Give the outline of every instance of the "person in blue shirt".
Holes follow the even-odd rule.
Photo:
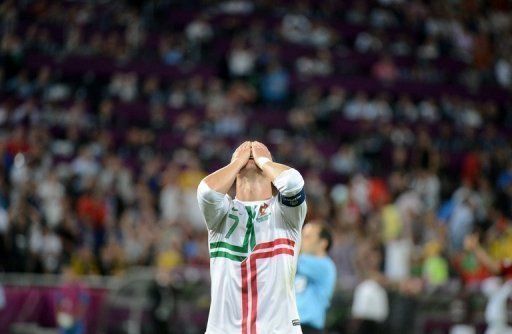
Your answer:
[[[325,325],[326,314],[334,291],[336,279],[336,271],[335,264],[327,254],[332,244],[332,235],[329,228],[324,222],[313,221],[308,223],[303,227],[302,234],[302,238],[301,253],[298,260],[295,284],[296,291],[297,305],[303,334],[312,334],[323,333]]]

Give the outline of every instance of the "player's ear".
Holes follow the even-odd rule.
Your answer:
[[[325,250],[326,252],[328,245],[328,241],[326,239],[322,238],[320,239],[320,243],[322,250]]]
[[[272,190],[272,194],[273,196],[277,196],[278,195],[278,191],[276,187],[275,188],[274,184],[271,183]]]

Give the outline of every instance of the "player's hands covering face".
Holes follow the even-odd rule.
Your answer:
[[[251,155],[251,143],[250,141],[246,141],[241,144],[235,151],[232,156],[231,162],[235,162],[239,163],[241,168],[245,166],[249,160],[249,159]]]
[[[268,160],[272,161],[272,157],[270,152],[266,146],[259,142],[256,141],[252,142],[252,156],[260,169],[262,166],[262,161],[265,162]],[[259,158],[266,158],[266,159],[261,159]]]

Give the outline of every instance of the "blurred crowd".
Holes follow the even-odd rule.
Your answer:
[[[382,250],[381,272],[392,281],[420,277],[431,289],[453,280],[472,285],[491,275],[464,247],[464,237],[477,230],[484,245],[497,260],[512,255],[512,167],[510,95],[512,84],[512,7],[506,0],[435,2],[431,4],[421,0],[254,2],[241,0],[223,1],[92,1],[4,1],[0,6],[0,234],[1,266],[2,271],[58,273],[68,268],[80,275],[121,275],[129,265],[151,265],[169,269],[182,264],[208,266],[207,233],[196,203],[196,186],[207,173],[227,163],[238,142],[256,138],[269,145],[274,159],[299,169],[305,177],[309,208],[308,219],[326,219],[336,235],[331,255],[337,264],[340,288],[353,289],[361,279],[361,254],[371,247]]]

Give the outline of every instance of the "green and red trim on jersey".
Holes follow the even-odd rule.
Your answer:
[[[256,322],[257,316],[258,299],[257,284],[257,260],[271,258],[282,254],[294,256],[294,250],[295,242],[292,240],[284,238],[280,238],[272,241],[259,244],[254,248],[254,252],[249,255],[241,264],[242,288],[242,334],[257,334]],[[251,302],[249,303],[249,295],[251,298]],[[251,291],[250,296],[249,293],[249,288]],[[249,313],[249,305],[251,309]]]
[[[210,242],[210,258],[224,257],[234,261],[241,262],[246,259],[250,251],[256,247],[256,243],[254,227],[254,222],[256,214],[253,208],[246,206],[246,209],[248,213],[248,220],[246,226],[246,231],[242,245],[234,245],[224,241]],[[227,240],[229,238],[238,224],[238,217],[234,216],[236,219],[233,218],[234,224],[226,236]],[[230,218],[233,215],[229,215]]]
[[[242,291],[242,334],[257,334],[256,322],[257,316],[258,297],[257,286],[257,260],[272,258],[281,254],[294,256],[294,251],[295,241],[285,238],[279,238],[272,241],[256,244],[254,226],[254,222],[256,214],[255,210],[249,206],[246,206],[248,217],[244,239],[242,245],[234,245],[224,241],[210,242],[210,258],[224,258],[241,263]],[[234,224],[226,236],[227,240],[238,224],[238,219],[233,218]],[[249,306],[251,310],[249,313]]]
[[[221,251],[212,252],[210,257],[223,257],[234,261],[241,262],[242,292],[242,334],[257,334],[256,322],[257,316],[258,299],[257,284],[257,260],[271,258],[282,254],[294,256],[294,249],[295,243],[293,240],[285,238],[279,238],[272,241],[258,244],[253,248],[253,252],[246,257],[234,255],[230,253]],[[249,315],[249,305],[252,310]],[[249,295],[252,301],[249,304]]]

